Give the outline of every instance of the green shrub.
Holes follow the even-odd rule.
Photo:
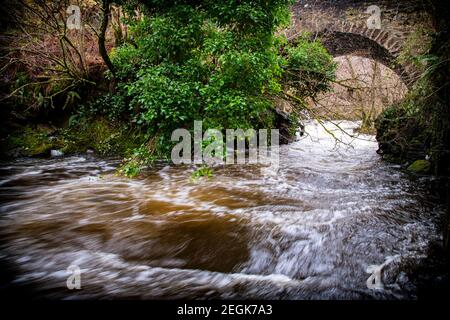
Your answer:
[[[293,47],[288,44],[285,37],[276,34],[277,28],[287,27],[290,17],[289,5],[294,2],[290,0],[218,1],[207,0],[193,4],[183,1],[144,1],[141,9],[145,17],[129,20],[130,40],[112,51],[111,58],[116,70],[117,90],[114,98],[106,96],[98,105],[108,104],[110,109],[101,112],[117,118],[128,119],[150,137],[157,136],[157,141],[152,142],[152,156],[168,157],[172,144],[170,137],[173,130],[179,128],[193,129],[194,120],[203,120],[203,129],[274,128],[275,97],[282,96],[283,90],[293,90],[302,98],[328,88],[328,80],[334,76],[334,67],[331,57],[320,43],[302,38]],[[128,160],[135,168],[140,154]],[[134,7],[128,1],[129,9]],[[302,83],[296,83],[300,76]]]
[[[287,53],[285,71],[284,75],[287,89],[294,93],[297,97],[301,98],[309,96],[314,96],[320,92],[330,90],[330,80],[334,80],[335,76],[336,65],[331,55],[319,41],[309,41],[307,37],[303,36],[293,45],[286,50]]]
[[[213,177],[213,170],[210,168],[206,166],[202,166],[194,171],[191,176],[192,179],[195,180],[200,179],[198,178],[204,177],[209,178],[209,179]]]

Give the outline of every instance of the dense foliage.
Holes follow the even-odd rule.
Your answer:
[[[289,5],[291,1],[286,0],[270,1],[231,1],[199,1],[194,3],[183,1],[162,2],[158,1],[145,1],[144,16],[130,20],[131,40],[113,51],[111,56],[119,82],[117,94],[122,95],[127,102],[123,112],[130,115],[134,123],[161,137],[158,149],[167,146],[172,130],[182,127],[191,128],[194,120],[203,120],[203,129],[274,127],[275,96],[283,96],[282,91],[292,91],[300,100],[321,90],[327,90],[327,81],[333,77],[334,69],[332,58],[319,42],[311,42],[305,37],[291,48],[283,35],[276,35],[276,30],[289,24]]]
[[[215,2],[208,3],[200,9],[190,5],[181,4],[135,21],[132,26],[133,44],[126,44],[113,52],[112,59],[117,69],[118,78],[126,84],[122,88],[129,99],[135,123],[147,125],[154,131],[166,133],[190,123],[195,119],[202,119],[207,127],[221,128],[252,127],[266,121],[263,114],[271,105],[271,95],[278,93],[281,88],[279,82],[282,72],[282,61],[278,53],[280,38],[272,33],[281,21],[287,21],[288,13],[286,5],[288,1],[271,1],[268,7],[263,6],[264,1],[256,1],[237,6],[235,1],[225,1],[219,5]]]

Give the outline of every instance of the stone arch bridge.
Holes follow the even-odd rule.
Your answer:
[[[407,44],[408,37],[417,30],[424,27],[432,29],[431,23],[430,8],[426,6],[427,1],[417,0],[402,0],[390,1],[386,0],[372,1],[348,0],[300,0],[292,7],[293,17],[292,25],[285,32],[289,41],[295,41],[303,32],[307,31],[314,37],[320,37],[324,44],[333,56],[354,55],[374,59],[394,70],[409,88],[413,85],[418,76],[418,72],[412,64],[398,63],[397,58]]]

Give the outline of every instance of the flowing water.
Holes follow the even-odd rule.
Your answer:
[[[316,123],[311,121],[306,127],[306,134],[295,142],[280,148],[281,167],[277,172],[265,166],[247,165],[232,165],[216,168],[212,179],[191,179],[194,167],[160,164],[137,179],[127,179],[114,174],[118,161],[97,159],[90,157],[71,157],[56,159],[21,159],[0,166],[0,260],[10,269],[11,277],[4,277],[3,290],[22,288],[33,296],[63,299],[113,298],[232,298],[275,299],[308,299],[415,298],[418,290],[412,279],[415,269],[429,259],[429,248],[442,240],[438,226],[444,210],[425,195],[426,178],[412,179],[395,166],[382,162],[376,152],[377,144],[372,136],[361,136],[355,140],[329,123],[327,127],[339,138],[350,144],[339,144]],[[81,290],[69,290],[66,286],[69,265],[80,267]],[[380,289],[369,289],[367,267],[382,264]],[[341,126],[351,133],[355,123],[342,122]]]

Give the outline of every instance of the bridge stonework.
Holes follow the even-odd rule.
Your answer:
[[[353,55],[371,58],[384,64],[396,72],[408,87],[412,86],[417,78],[419,72],[412,64],[398,63],[397,59],[407,42],[408,37],[419,28],[425,28],[432,30],[430,11],[422,0],[405,0],[389,1],[385,0],[373,1],[343,0],[303,0],[298,2],[292,7],[293,19],[291,26],[284,32],[289,41],[294,41],[307,30],[313,37],[320,37],[324,44],[333,56]],[[380,10],[380,25],[371,26],[367,21],[378,12],[367,9],[375,4]],[[372,18],[369,22],[373,22]]]

